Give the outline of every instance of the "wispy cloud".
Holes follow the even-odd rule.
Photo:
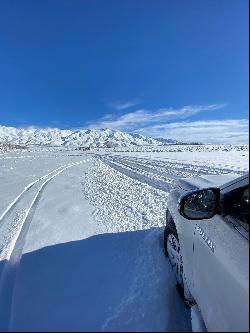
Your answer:
[[[119,130],[125,130],[132,131],[147,125],[152,125],[164,122],[168,122],[187,118],[193,115],[201,112],[218,110],[224,108],[226,104],[212,104],[208,105],[188,106],[177,109],[171,108],[162,108],[155,110],[148,110],[142,109],[127,113],[120,116],[116,114],[110,115],[112,114],[107,115],[96,122],[88,124],[88,128],[109,128]]]
[[[138,102],[136,101],[126,101],[128,102],[123,102],[111,103],[110,106],[115,109],[118,110],[118,111],[127,109],[134,106],[138,105]]]
[[[188,121],[188,118],[196,114],[205,112],[209,112],[209,119],[214,111],[224,108],[227,104],[211,104],[207,105],[191,105],[176,109],[174,108],[162,108],[155,110],[148,110],[142,109],[132,112],[128,112],[122,115],[112,114],[108,114],[98,121],[88,125],[89,128],[108,128],[118,130],[123,130],[141,134],[152,137],[169,138],[187,142],[196,141],[207,143],[214,143],[237,144],[248,143],[249,134],[249,125],[247,119],[228,119],[218,120]]]
[[[249,139],[249,124],[248,119],[240,119],[238,120],[226,119],[224,120],[217,120],[197,121],[189,122],[185,121],[181,122],[177,122],[159,125],[148,126],[144,128],[137,129],[136,132],[140,134],[155,137],[170,138],[178,140],[187,142],[196,141],[206,143],[211,143],[218,144],[222,143],[227,144],[247,144]]]

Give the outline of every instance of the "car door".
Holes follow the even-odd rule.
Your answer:
[[[194,269],[193,273],[194,279],[194,295],[202,314],[207,327],[208,331],[248,331],[249,323],[249,229],[247,212],[242,210],[242,203],[248,206],[249,202],[249,186],[248,179],[245,179],[236,184],[233,184],[221,190],[223,215],[215,215],[212,219],[200,220],[196,222],[194,240],[194,259],[193,264]]]

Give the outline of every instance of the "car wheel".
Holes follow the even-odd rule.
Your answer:
[[[174,234],[170,233],[167,238],[167,248],[169,260],[175,275],[177,283],[177,289],[181,296],[184,296],[184,292],[183,273],[183,266],[182,259],[178,237],[176,234]]]
[[[183,271],[183,267],[181,251],[177,231],[174,223],[172,219],[168,214],[167,217],[167,223],[164,232],[164,251],[166,256],[168,256],[171,265],[175,275],[177,283],[177,289],[179,293],[183,298],[184,296],[184,292]]]
[[[168,253],[167,244],[168,235],[171,233],[177,233],[174,222],[172,216],[171,216],[169,211],[167,209],[166,214],[166,225],[164,231],[164,252],[167,257],[168,257]]]

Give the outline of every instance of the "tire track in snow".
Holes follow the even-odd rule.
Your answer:
[[[138,167],[134,167],[123,164],[125,163],[116,162],[97,156],[98,160],[99,159],[105,164],[109,166],[119,172],[133,179],[135,179],[154,188],[165,192],[169,192],[171,188],[171,185],[174,179],[159,176],[157,177],[154,173],[150,172],[146,172]]]
[[[179,178],[189,178],[196,175],[200,176],[208,174],[212,175],[224,174],[232,172],[241,175],[245,173],[242,171],[236,171],[232,169],[219,168],[203,166],[200,165],[196,167],[196,166],[190,164],[186,164],[170,162],[161,162],[157,166],[157,161],[153,161],[142,159],[124,157],[116,156],[95,156],[107,165],[116,170],[131,178],[147,184],[157,189],[167,192],[169,192],[171,189],[173,181]],[[163,170],[163,166],[165,167]]]
[[[46,185],[54,178],[69,168],[81,164],[82,162],[86,162],[89,160],[85,160],[69,164],[52,171],[48,174],[41,177],[36,181],[28,185],[15,202],[10,208],[8,212],[4,216],[5,220],[10,214],[10,209],[14,210],[14,207],[20,199],[22,195],[36,183],[41,180],[47,178],[40,186],[33,197],[31,202],[24,215],[21,212],[21,217],[18,226],[15,230],[15,234],[5,249],[0,254],[0,263],[4,260],[4,264],[0,278],[0,331],[7,331],[10,323],[11,315],[11,310],[14,286],[15,286],[15,280],[18,266],[21,259],[23,247],[24,247],[26,236],[33,218],[35,211]],[[49,178],[46,177],[52,174]],[[57,170],[61,168],[58,172]]]
[[[165,161],[159,161],[142,158],[130,157],[112,156],[108,156],[113,160],[117,160],[121,163],[126,163],[131,165],[135,165],[141,167],[142,169],[149,170],[158,174],[170,176],[174,178],[185,177],[190,177],[194,175],[200,175],[215,174],[213,175],[222,174],[232,173],[242,175],[246,172],[233,168],[228,168],[222,167],[222,168],[200,164],[183,163],[177,162],[179,161],[173,162],[167,160]]]
[[[171,182],[175,179],[181,178],[179,177],[186,178],[192,176],[192,173],[175,170],[171,168],[167,168],[166,164],[165,167],[160,167],[156,165],[152,165],[152,166],[148,163],[144,163],[143,161],[139,160],[132,160],[123,158],[117,159],[118,158],[114,159],[110,160],[113,161],[123,165],[126,167],[131,168],[135,168],[133,169],[139,170],[140,173],[145,172],[150,174],[155,177],[159,178],[168,182],[173,183]]]
[[[66,166],[67,165],[63,165],[53,170],[49,173],[28,184],[28,185],[24,187],[23,191],[12,201],[1,215],[0,218],[0,224],[2,220],[8,216],[15,207],[16,205],[25,193],[26,192],[37,183],[41,180],[46,178],[53,173],[62,168]]]
[[[146,161],[140,160],[141,161],[138,160],[122,159],[122,161],[125,161],[126,165],[135,166],[140,167],[140,169],[151,172],[151,173],[155,173],[156,175],[169,177],[171,174],[171,177],[176,178],[174,179],[181,177],[188,177],[193,174],[189,173],[191,172],[185,172],[177,170],[174,170],[168,167],[168,165],[162,166],[160,166],[156,164],[151,164]]]

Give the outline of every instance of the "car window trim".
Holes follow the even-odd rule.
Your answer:
[[[233,216],[229,215],[224,215],[223,218],[227,224],[228,222],[233,228],[234,229],[245,238],[249,241],[249,232],[236,220]]]
[[[242,182],[248,179],[249,178],[249,174],[245,174],[247,175],[243,175],[242,177],[235,179],[236,180],[225,184],[220,187],[220,190],[224,192],[224,190],[225,190],[229,187],[233,186],[238,183]]]
[[[247,231],[237,219],[232,215],[228,214],[224,214],[222,209],[221,215],[225,221],[233,226],[233,228],[237,230],[242,236],[248,240],[249,240],[249,231]],[[224,199],[224,195],[229,195],[233,192],[239,188],[245,188],[249,187],[249,182],[248,184],[242,185],[238,187],[225,192],[225,188],[221,189],[222,194],[221,198],[223,203]],[[242,177],[240,183],[245,180],[249,178],[249,175],[245,176],[247,177]],[[230,187],[235,184],[235,183],[234,184],[230,184],[229,186],[226,187]],[[235,182],[237,183],[239,182]]]

